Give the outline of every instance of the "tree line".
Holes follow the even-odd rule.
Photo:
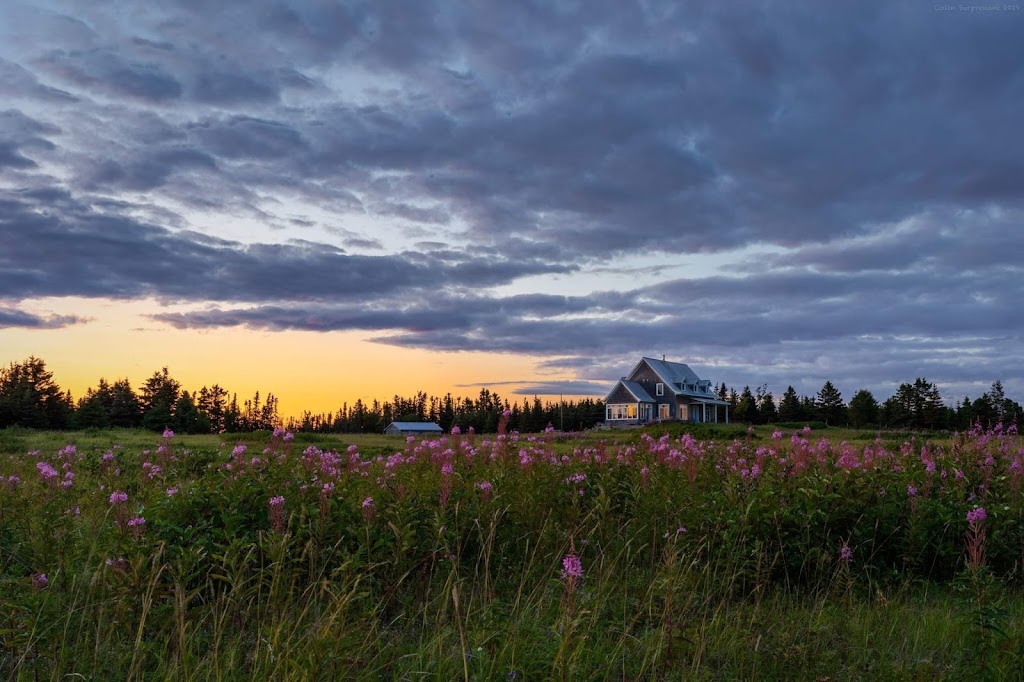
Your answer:
[[[568,430],[587,429],[604,418],[603,400],[587,399],[543,403],[538,397],[514,403],[485,388],[476,397],[430,396],[421,391],[412,397],[395,396],[391,401],[365,403],[360,399],[350,406],[346,401],[336,412],[322,413],[303,412],[303,416],[282,421],[277,398],[270,392],[239,402],[237,395],[215,383],[190,393],[164,368],[155,372],[135,391],[127,378],[110,383],[103,377],[76,402],[69,391],[62,390],[41,358],[32,357],[0,369],[0,427],[19,426],[42,429],[143,428],[159,432],[168,427],[176,432],[193,434],[268,430],[283,426],[294,431],[346,433],[359,432],[381,432],[392,421],[435,421],[447,432],[454,426],[483,433],[495,432],[503,412],[509,411],[507,428],[527,432],[541,431],[548,426]]]
[[[483,433],[494,433],[503,412],[509,411],[507,427],[526,433],[542,431],[548,426],[567,431],[582,430],[604,420],[604,402],[598,399],[543,401],[538,396],[515,403],[484,387],[476,397],[431,396],[422,391],[409,398],[396,395],[390,400],[343,404],[337,411],[320,413],[304,412],[301,417],[281,420],[277,399],[270,391],[239,402],[238,395],[216,384],[189,393],[165,368],[155,372],[135,391],[127,378],[110,382],[102,378],[77,401],[57,384],[42,358],[33,357],[0,369],[0,428],[14,425],[40,429],[143,428],[161,432],[165,427],[181,433],[213,433],[267,430],[282,426],[294,431],[346,433],[381,432],[392,421],[433,421],[448,431],[454,426]],[[813,396],[801,396],[789,385],[778,401],[765,385],[738,391],[721,383],[714,388],[719,398],[730,403],[730,421],[755,424],[823,422],[831,426],[964,430],[977,423],[989,426],[999,422],[1018,424],[1024,421],[1021,405],[1007,397],[1000,381],[995,381],[989,390],[973,401],[968,396],[951,408],[945,404],[936,385],[921,377],[910,383],[901,384],[895,394],[880,404],[868,389],[858,390],[847,403],[830,380]]]
[[[989,390],[973,401],[967,396],[953,407],[947,406],[935,384],[924,378],[917,378],[914,382],[901,384],[894,395],[880,403],[868,389],[860,389],[846,404],[840,391],[828,380],[814,396],[798,396],[793,386],[789,385],[777,403],[765,384],[752,391],[747,385],[739,393],[723,384],[714,387],[718,397],[730,403],[730,420],[735,422],[761,424],[819,421],[831,426],[891,428],[966,430],[976,423],[989,427],[997,423],[1018,424],[1024,421],[1024,411],[1020,405],[1006,396],[1001,381],[994,381]]]
[[[453,397],[450,392],[442,396],[431,396],[421,391],[409,399],[396,395],[389,401],[365,403],[359,398],[350,406],[346,402],[334,413],[303,413],[301,418],[288,420],[288,428],[299,431],[326,432],[380,432],[393,421],[418,422],[427,421],[437,423],[445,432],[458,425],[464,432],[470,428],[479,433],[494,433],[504,412],[509,412],[506,428],[526,433],[542,431],[549,426],[559,430],[576,431],[591,427],[604,420],[604,404],[602,400],[587,398],[577,400],[543,401],[538,397],[526,398],[520,403],[501,398],[498,393],[483,387],[477,397]]]
[[[102,378],[77,401],[73,400],[71,393],[60,388],[42,359],[33,357],[0,369],[0,427],[17,426],[44,429],[78,429],[115,427],[138,428],[160,431],[166,428],[189,434],[250,431],[280,426],[277,398],[269,392],[263,400],[258,391],[254,397],[239,404],[237,395],[215,384],[191,393],[172,377],[166,367],[155,372],[136,392],[126,378],[111,383]]]

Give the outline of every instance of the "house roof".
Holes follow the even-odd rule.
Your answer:
[[[721,405],[726,406],[730,404],[726,401],[721,400],[716,397],[710,397],[687,395],[687,397],[698,403],[710,405]]]
[[[636,382],[623,379],[618,381],[606,397],[605,402],[607,403],[609,397],[621,383],[639,402],[647,402],[652,403],[656,402],[642,386]]]
[[[702,399],[706,401],[715,399],[710,381],[699,378],[696,373],[685,364],[646,357],[643,357],[633,369],[630,376],[639,368],[640,364],[646,362],[676,396],[685,396]]]
[[[402,422],[396,421],[389,424],[387,428],[391,428],[393,426],[402,431],[419,431],[442,432],[443,430],[440,426],[432,422]]]
[[[678,383],[695,383],[701,381],[700,379],[686,364],[655,359],[647,357],[643,357],[641,361],[646,361],[649,366],[667,383],[677,384]]]

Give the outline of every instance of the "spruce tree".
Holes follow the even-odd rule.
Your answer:
[[[819,419],[823,421],[829,426],[842,425],[845,421],[844,416],[845,408],[840,392],[830,381],[826,381],[822,388],[818,393],[815,405]]]
[[[798,422],[804,419],[803,411],[801,405],[800,400],[793,386],[789,385],[784,393],[778,409],[779,419],[782,422]]]

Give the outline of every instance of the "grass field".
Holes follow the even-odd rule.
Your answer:
[[[1,679],[223,679],[715,680],[1024,679],[1024,611],[1020,594],[1024,560],[1024,444],[1016,433],[1002,429],[951,435],[709,426],[692,431],[680,427],[581,434],[456,435],[417,441],[374,435],[257,434],[189,436],[132,431],[57,433],[0,430],[0,668]]]

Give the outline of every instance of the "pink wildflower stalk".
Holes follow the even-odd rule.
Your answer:
[[[984,526],[984,522],[987,518],[987,513],[983,507],[977,507],[965,513],[968,523],[968,531],[965,543],[968,567],[973,572],[977,572],[985,563],[986,532]]]
[[[480,491],[484,503],[489,502],[493,489],[493,484],[489,481],[479,481],[474,484],[476,489]]]
[[[361,505],[362,513],[364,518],[367,523],[371,523],[375,519],[376,509],[373,496],[368,496],[363,501]]]
[[[128,528],[136,538],[140,538],[147,520],[140,516],[135,516],[126,523]]]
[[[113,511],[116,523],[122,530],[126,529],[129,521],[129,514],[126,503],[129,497],[126,492],[114,490],[109,497],[109,503]]]
[[[574,553],[570,553],[563,558],[561,576],[564,585],[568,594],[574,594],[582,582],[583,576],[583,572],[581,560]]]
[[[282,496],[276,496],[269,499],[271,528],[276,532],[283,532],[287,526],[284,509],[286,499]]]

